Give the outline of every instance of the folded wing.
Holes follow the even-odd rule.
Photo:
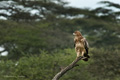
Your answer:
[[[88,56],[89,46],[88,42],[84,37],[84,47],[86,51],[86,53],[84,55],[85,57],[90,58],[89,54]]]

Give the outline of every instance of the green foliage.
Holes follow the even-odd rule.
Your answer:
[[[51,52],[53,50],[57,50],[58,48],[62,49],[63,48],[71,47],[71,44],[73,44],[73,41],[71,41],[72,37],[71,38],[70,34],[60,31],[62,30],[50,28],[49,29],[50,23],[36,23],[36,25],[33,23],[32,25],[25,23],[18,23],[10,21],[1,21],[1,23],[0,30],[1,28],[0,34],[1,32],[1,37],[2,39],[0,41],[1,46],[5,48],[5,51],[8,51],[9,53],[8,59],[18,59],[25,54],[29,53],[30,54],[34,53],[36,54],[40,53],[40,51],[44,49],[45,50],[47,50]],[[9,25],[6,25],[7,24]],[[4,28],[5,27],[7,28]],[[65,44],[67,45],[64,45]]]
[[[48,54],[48,52],[44,51],[40,51],[43,52],[39,55],[27,55],[21,58],[17,61],[10,61],[12,60],[2,61],[0,63],[0,79],[11,80],[34,80],[51,80],[55,74],[72,62],[76,57],[76,53],[75,53],[74,49],[65,49],[52,53],[53,54]],[[89,80],[96,80],[100,79],[105,80],[119,80],[119,59],[120,57],[118,53],[120,51],[116,49],[114,52],[114,48],[110,48],[113,50],[111,51],[102,49],[98,49],[92,48],[94,49],[90,49],[90,53],[91,57],[88,62],[86,62],[82,61],[82,60],[78,62],[79,66],[74,68],[66,73],[61,79],[62,80],[67,80],[65,79],[74,80],[78,79]]]
[[[92,55],[93,62],[92,62],[89,67],[89,71],[90,71],[92,75],[93,73],[93,75],[98,77],[98,79],[100,79],[105,80],[103,79],[107,80],[105,79],[110,80],[117,80],[118,77],[119,79],[120,70],[120,66],[119,68],[120,63],[118,62],[120,62],[119,57],[120,59],[119,51],[120,53],[119,49],[116,49],[115,47],[111,47],[108,49],[101,48],[99,49],[93,49],[92,52],[93,57]]]
[[[76,54],[74,50],[75,49],[66,49],[61,51],[51,54],[53,55],[49,54],[46,54],[49,52],[41,51],[43,52],[39,55],[28,55],[30,56],[26,55],[25,57],[20,58],[20,60],[16,61],[9,61],[11,60],[5,61],[1,61],[0,64],[0,75],[6,80],[22,80],[20,79],[25,80],[51,80],[56,73],[60,71],[63,67],[65,67],[69,64],[76,58]],[[86,80],[90,79],[88,80],[92,80],[95,79],[91,77],[89,73],[89,72],[86,71],[86,67],[89,63],[90,62],[79,61],[81,62],[77,63],[81,65],[75,68],[70,71],[65,75],[63,77],[61,80],[70,79],[68,80],[82,79]],[[84,72],[85,70],[85,74]],[[85,77],[86,76],[88,77]]]

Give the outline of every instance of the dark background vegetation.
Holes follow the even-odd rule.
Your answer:
[[[0,16],[6,17],[6,20],[0,20],[0,47],[5,49],[0,51],[0,80],[51,80],[55,74],[74,60],[76,56],[74,49],[73,42],[73,38],[72,34],[75,30],[79,30],[87,39],[90,45],[90,51],[89,53],[91,57],[88,62],[81,61],[79,62],[80,66],[75,68],[64,75],[60,80],[120,80],[120,43],[120,11],[115,11],[112,9],[120,9],[120,5],[112,2],[106,1],[102,1],[98,3],[105,5],[103,7],[99,7],[95,9],[78,8],[67,6],[69,4],[63,0],[0,0],[1,5],[0,6],[1,11]],[[2,56],[2,52],[6,52],[5,51],[9,52],[7,56]],[[37,13],[31,13],[35,11]]]

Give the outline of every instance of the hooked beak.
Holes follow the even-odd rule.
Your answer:
[[[75,36],[75,33],[72,34]]]

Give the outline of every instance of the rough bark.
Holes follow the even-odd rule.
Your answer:
[[[80,65],[76,64],[79,60],[84,59],[86,57],[82,58],[84,57],[79,57],[77,58],[70,64],[66,67],[56,74],[52,80],[59,80],[60,78],[61,77],[68,71],[77,66],[78,66]]]

